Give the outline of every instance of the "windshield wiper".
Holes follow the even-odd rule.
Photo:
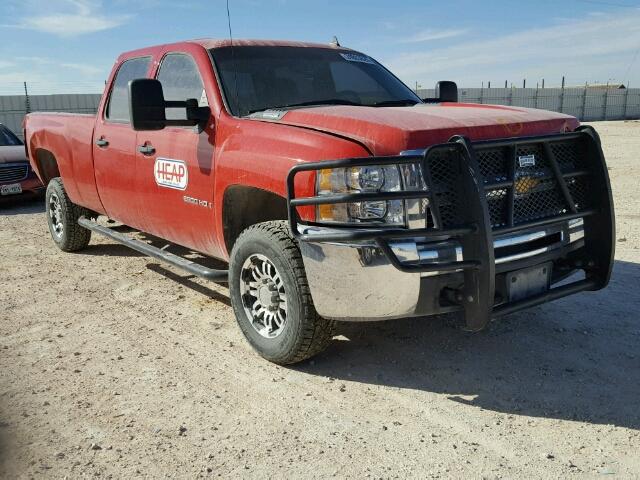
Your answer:
[[[354,102],[349,100],[341,99],[327,99],[323,100],[316,100],[296,103],[279,106],[275,106],[251,110],[247,113],[251,114],[268,110],[278,110],[297,107],[320,105],[343,105],[362,106],[362,103]]]
[[[412,106],[421,102],[411,99],[404,99],[402,100],[392,100],[377,102],[369,106],[378,107],[402,106]]]

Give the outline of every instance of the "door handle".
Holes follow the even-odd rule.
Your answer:
[[[155,153],[155,149],[152,145],[148,144],[146,144],[138,146],[138,151],[143,154],[146,155],[150,155],[154,153]]]
[[[109,142],[103,137],[102,137],[95,141],[95,144],[99,147],[105,147],[109,145]]]

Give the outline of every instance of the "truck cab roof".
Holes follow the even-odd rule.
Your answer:
[[[330,48],[338,50],[351,51],[351,49],[340,46],[335,46],[328,43],[324,44],[320,43],[282,40],[254,39],[233,39],[233,42],[229,38],[224,39],[202,38],[182,41],[169,44],[162,44],[129,51],[120,55],[119,59],[133,57],[147,54],[152,51],[162,48],[178,48],[187,44],[192,44],[199,45],[208,50],[232,46],[239,47],[253,46],[278,47],[320,48]]]

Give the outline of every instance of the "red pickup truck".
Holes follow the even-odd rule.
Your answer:
[[[454,82],[439,82],[433,99],[422,99],[370,56],[338,46],[291,42],[195,40],[123,53],[116,61],[96,115],[30,114],[25,119],[24,130],[30,164],[47,187],[46,212],[53,240],[64,252],[86,248],[94,231],[201,277],[227,283],[239,326],[252,346],[266,359],[283,364],[301,361],[321,351],[330,341],[335,321],[381,320],[461,311],[469,331],[482,329],[492,318],[578,292],[604,288],[609,281],[614,255],[614,213],[607,169],[597,133],[568,115],[527,108],[459,103]],[[95,220],[100,215],[229,263],[229,270],[214,270],[118,232]]]

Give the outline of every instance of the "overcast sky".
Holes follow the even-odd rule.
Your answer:
[[[429,88],[438,80],[451,79],[466,87],[474,87],[491,81],[493,86],[502,86],[506,80],[520,86],[524,77],[530,87],[545,78],[547,86],[559,85],[563,74],[571,85],[598,82],[624,82],[640,88],[640,0],[544,0],[515,2],[503,0],[491,2],[470,1],[310,0],[230,0],[232,30],[235,38],[265,38],[328,42],[336,34],[343,45],[365,52],[387,66],[412,87],[417,82]],[[0,94],[20,93],[23,80],[29,83],[31,93],[101,92],[115,57],[121,52],[145,46],[193,38],[228,36],[225,0],[192,1],[160,0],[2,0],[0,19]]]

